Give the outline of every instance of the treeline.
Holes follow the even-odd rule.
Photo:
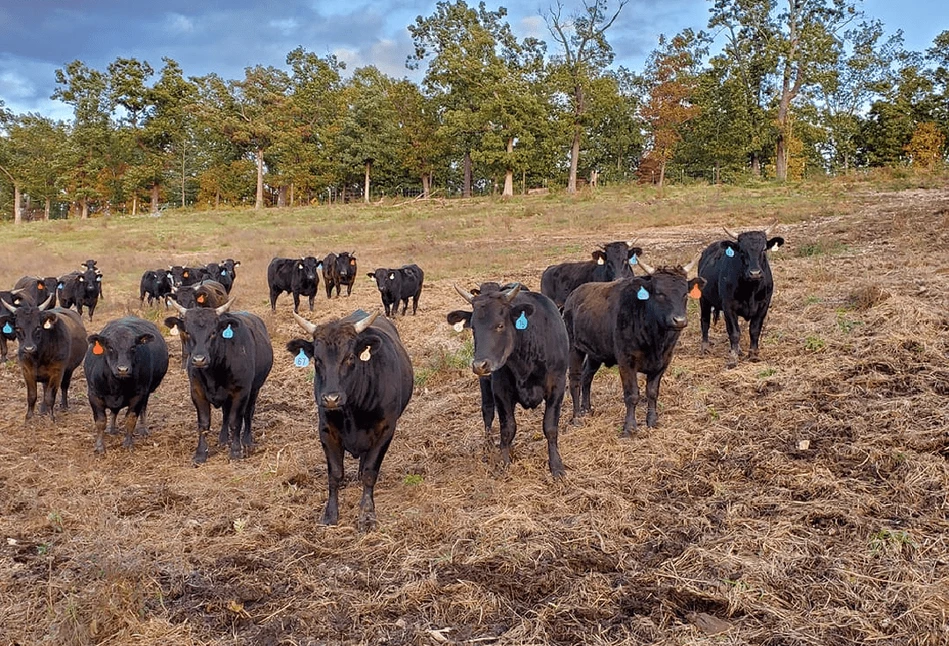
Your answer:
[[[509,195],[536,186],[561,186],[571,193],[583,182],[665,181],[684,177],[722,183],[755,176],[784,180],[870,167],[912,164],[931,167],[946,161],[949,130],[949,31],[942,32],[924,53],[905,50],[901,33],[887,34],[881,22],[863,14],[852,0],[714,0],[706,27],[660,38],[643,71],[614,68],[608,31],[628,0],[585,0],[573,11],[558,4],[542,12],[550,39],[519,38],[506,20],[507,10],[444,0],[408,27],[415,45],[406,67],[425,70],[421,83],[389,77],[372,65],[346,74],[345,65],[332,55],[319,56],[300,47],[287,54],[285,68],[250,66],[242,78],[190,77],[169,57],[157,71],[148,62],[119,58],[100,71],[75,60],[56,71],[55,98],[73,107],[72,122],[59,122],[38,114],[13,114],[0,103],[0,205],[6,218],[87,216],[91,213],[156,211],[163,203],[215,209],[223,205],[288,206],[369,198],[373,195],[422,196],[496,192]]]

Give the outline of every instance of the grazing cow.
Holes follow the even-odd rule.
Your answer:
[[[68,410],[68,392],[73,372],[81,362],[86,349],[86,333],[80,316],[75,312],[62,308],[46,309],[47,301],[38,306],[28,302],[16,307],[3,301],[2,306],[14,315],[14,326],[18,342],[18,358],[27,388],[27,421],[33,417],[37,395],[37,382],[44,383],[44,394],[40,409],[40,415],[48,413],[54,419],[54,406],[57,392],[61,391],[61,409]]]
[[[622,437],[631,437],[637,430],[635,411],[639,398],[638,372],[646,375],[647,427],[656,427],[658,420],[657,401],[661,378],[668,366],[680,335],[687,323],[687,293],[697,298],[705,281],[699,277],[689,280],[686,275],[696,265],[694,261],[685,266],[653,268],[640,262],[647,275],[606,283],[588,283],[577,288],[566,301],[563,315],[570,341],[570,390],[573,403],[573,423],[591,411],[590,390],[593,377],[602,364],[609,366],[618,365],[626,407]]]
[[[406,314],[409,298],[413,300],[413,315],[416,314],[418,302],[423,285],[424,273],[418,265],[412,264],[395,269],[379,268],[372,273],[368,273],[369,277],[374,280],[380,293],[386,316],[396,317],[399,301],[402,301],[402,316]]]
[[[173,285],[170,271],[163,269],[145,271],[140,282],[140,300],[143,306],[147,294],[148,298],[148,305],[151,306],[155,300],[164,301],[167,296],[172,292]]]
[[[137,428],[141,434],[147,434],[145,422],[149,397],[158,388],[168,369],[168,351],[167,346],[157,326],[151,322],[137,317],[130,316],[108,322],[99,334],[90,335],[83,365],[88,395],[96,429],[95,452],[101,454],[106,450],[104,438],[109,410],[112,414],[109,432],[116,433],[116,418],[120,409],[126,408],[124,446],[130,450],[133,445],[133,433]]]
[[[240,262],[232,259],[227,259],[217,263],[209,263],[206,268],[211,279],[216,281],[223,285],[228,295],[232,288],[234,279],[236,278],[236,273],[235,269],[240,266]]]
[[[219,444],[229,444],[230,459],[241,459],[249,454],[253,446],[251,424],[255,410],[259,391],[269,375],[273,362],[273,350],[266,327],[259,317],[248,312],[229,312],[233,299],[218,308],[185,308],[175,303],[180,316],[166,318],[165,325],[180,331],[188,354],[187,365],[192,400],[196,408],[199,438],[193,461],[197,464],[206,462],[208,455],[206,434],[210,426],[211,406],[222,409],[223,419],[219,439]]]
[[[373,493],[381,464],[395,432],[396,426],[412,395],[414,376],[410,359],[393,324],[386,319],[357,310],[349,316],[316,326],[295,313],[294,317],[312,339],[293,339],[286,346],[298,366],[304,367],[312,361],[315,369],[314,394],[317,407],[320,439],[327,459],[329,496],[322,518],[322,524],[335,525],[338,521],[338,491],[344,476],[343,464],[344,450],[359,459],[359,479],[364,486],[359,508],[359,527],[363,530],[373,529],[376,523]]]
[[[338,298],[340,295],[341,288],[344,284],[347,289],[347,296],[350,296],[357,272],[357,264],[354,252],[342,252],[338,254],[330,253],[324,258],[322,270],[328,299],[332,297],[331,291],[334,287]]]
[[[17,280],[12,291],[16,292],[20,289],[20,294],[24,294],[29,297],[29,302],[33,304],[41,304],[42,309],[53,309],[56,305],[56,297],[53,293],[56,289],[57,283],[56,279],[46,279],[29,276],[25,276]]]
[[[172,277],[172,281],[174,286],[178,287],[192,285],[210,277],[208,270],[204,267],[191,267],[176,265],[168,267]]]
[[[300,295],[308,297],[309,311],[313,310],[314,299],[318,289],[319,281],[318,272],[322,264],[317,258],[310,256],[300,259],[274,258],[269,265],[267,274],[272,312],[276,309],[275,305],[277,297],[283,292],[292,294],[294,305],[294,313],[299,311]]]
[[[569,294],[579,285],[591,282],[606,282],[629,277],[633,275],[631,267],[643,253],[642,248],[632,246],[633,242],[620,242],[607,243],[592,252],[592,260],[580,262],[570,262],[550,266],[543,272],[541,280],[541,292],[553,300],[561,310]]]
[[[472,305],[472,311],[457,310],[448,314],[447,321],[458,329],[471,327],[474,338],[474,357],[471,368],[480,378],[490,377],[490,389],[500,422],[500,451],[503,464],[511,463],[511,446],[516,432],[515,403],[530,410],[545,402],[543,429],[547,441],[549,469],[556,479],[564,476],[564,467],[558,450],[558,428],[566,380],[568,340],[564,323],[553,301],[541,294],[524,290],[517,284],[503,291],[491,291],[475,296],[456,287],[459,294]],[[483,401],[487,388],[482,384]],[[487,419],[483,408],[483,418]]]
[[[72,272],[59,278],[57,284],[60,306],[64,308],[75,307],[80,315],[82,315],[84,306],[88,307],[90,321],[92,320],[94,311],[98,302],[102,277],[101,273],[94,269],[87,269],[82,272]]]
[[[702,337],[701,353],[707,352],[709,327],[713,311],[717,322],[719,313],[723,314],[730,343],[730,350],[727,367],[736,366],[740,352],[740,328],[738,316],[748,320],[750,341],[749,360],[758,361],[759,340],[764,321],[769,309],[774,287],[772,274],[766,252],[777,249],[785,243],[782,237],[767,238],[774,224],[761,231],[749,231],[737,235],[725,228],[726,232],[731,239],[714,242],[704,250],[699,261],[699,274],[708,282],[700,301]]]
[[[5,307],[0,307],[0,362],[6,362],[8,359],[8,346],[6,342],[16,340],[15,325],[15,315]],[[18,290],[9,291],[3,289],[0,293],[0,299],[3,303],[18,307],[29,299],[29,296]]]

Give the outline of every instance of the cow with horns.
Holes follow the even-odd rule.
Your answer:
[[[698,299],[705,281],[699,277],[688,279],[688,273],[696,264],[695,260],[685,266],[666,266],[656,269],[642,262],[638,263],[647,274],[608,283],[588,283],[577,288],[568,298],[562,313],[570,341],[569,379],[573,408],[573,424],[591,411],[590,392],[593,377],[601,365],[618,365],[626,408],[623,436],[630,437],[637,432],[635,410],[640,398],[637,373],[646,374],[647,426],[654,427],[658,424],[657,401],[661,379],[669,364],[681,333],[686,326],[687,294]]]
[[[729,239],[714,242],[703,251],[699,263],[698,272],[707,282],[700,301],[702,338],[701,353],[707,352],[710,323],[713,313],[717,323],[720,313],[724,315],[730,346],[728,367],[736,366],[740,352],[740,335],[739,316],[749,321],[750,346],[748,356],[753,362],[758,359],[760,334],[769,309],[774,289],[774,283],[766,251],[777,250],[785,243],[782,237],[768,237],[776,224],[772,224],[764,230],[743,232],[737,235],[725,227]]]
[[[541,292],[552,300],[561,310],[570,293],[580,285],[591,282],[607,282],[633,276],[631,265],[636,264],[643,252],[642,248],[633,246],[634,242],[618,241],[599,246],[592,253],[592,259],[587,261],[563,263],[549,266],[543,273],[541,279]]]
[[[515,404],[531,410],[544,401],[543,431],[547,441],[549,470],[556,479],[562,477],[565,472],[558,445],[558,427],[566,384],[568,338],[564,323],[554,302],[544,295],[526,290],[519,283],[507,289],[485,291],[476,296],[455,286],[456,291],[472,306],[472,311],[457,310],[447,314],[447,321],[459,331],[467,326],[472,330],[474,338],[473,372],[483,380],[490,379],[490,393],[500,422],[500,450],[502,462],[506,465],[511,462],[511,447],[516,432]],[[482,414],[487,430],[489,417],[484,409],[488,388],[482,380]]]
[[[293,339],[286,346],[298,368],[314,364],[314,395],[318,413],[317,421],[320,439],[327,459],[329,495],[322,518],[322,524],[335,525],[338,521],[338,491],[343,479],[344,451],[359,459],[359,479],[364,486],[359,508],[359,527],[364,530],[372,529],[376,523],[373,491],[383,459],[394,435],[396,425],[412,396],[414,377],[411,362],[395,327],[389,320],[358,310],[346,317],[317,326],[294,312],[294,318],[309,335],[309,339]]]

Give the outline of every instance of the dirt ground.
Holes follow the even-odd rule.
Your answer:
[[[518,280],[538,290],[542,269],[555,260],[583,259],[597,243],[632,237],[619,226],[573,239],[585,252],[553,258],[544,235],[522,238],[520,259],[502,273],[477,269],[479,246],[458,245],[455,275],[427,281],[418,315],[396,320],[416,371],[417,389],[400,424],[376,487],[377,531],[355,531],[360,486],[354,482],[341,492],[339,526],[317,524],[326,498],[326,465],[314,426],[312,376],[295,366],[283,345],[303,332],[292,320],[290,298],[281,295],[276,315],[266,305],[265,263],[243,261],[234,290],[242,306],[263,316],[273,338],[276,364],[260,396],[255,422],[256,452],[244,461],[229,462],[226,450],[216,449],[205,466],[192,467],[196,418],[175,338],[168,337],[172,367],[150,404],[150,432],[129,453],[111,436],[105,457],[94,456],[92,420],[81,369],[71,391],[71,409],[56,419],[24,423],[25,388],[15,360],[0,367],[0,644],[758,644],[770,646],[949,643],[949,289],[949,188],[878,194],[854,212],[778,226],[788,244],[771,258],[777,291],[762,339],[761,361],[726,370],[727,340],[722,322],[712,330],[712,353],[700,358],[697,306],[690,304],[690,318],[660,392],[660,425],[629,441],[618,438],[624,411],[617,371],[601,370],[593,384],[594,415],[581,427],[568,426],[570,399],[565,400],[560,447],[568,477],[554,482],[547,469],[540,411],[519,411],[514,464],[498,470],[481,428],[477,382],[466,363],[470,332],[454,333],[444,315],[465,305],[451,287],[493,279]],[[647,228],[636,232],[648,263],[683,262],[722,234],[719,225]],[[312,321],[380,307],[378,295],[365,273],[385,245],[362,240],[360,273],[352,297],[327,301],[321,287]],[[137,294],[106,286],[106,297],[89,331],[130,310],[160,322],[165,312],[137,310]],[[355,474],[356,460],[346,457],[347,476]]]

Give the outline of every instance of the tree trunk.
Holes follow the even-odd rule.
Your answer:
[[[466,198],[470,198],[472,194],[472,162],[470,154],[470,151],[466,151],[464,156],[463,165],[463,191],[462,196]]]
[[[371,162],[365,162],[364,187],[364,203],[369,204],[370,202],[370,178]]]
[[[277,207],[282,208],[287,206],[288,187],[284,185],[278,188],[277,197]]]
[[[216,190],[215,195],[215,209],[219,209],[220,205],[221,195],[219,190]]]
[[[20,183],[14,182],[14,224],[22,224],[22,197],[19,184]]]
[[[182,146],[182,155],[181,178],[181,206],[184,207],[186,199],[185,187],[186,181],[186,159],[184,149]]]
[[[86,197],[82,197],[79,202],[80,206],[80,219],[84,220],[88,219],[89,213],[88,199]]]
[[[779,132],[776,143],[775,156],[775,164],[776,180],[784,182],[787,178],[787,151],[783,132]],[[783,123],[779,127],[783,128]]]
[[[513,169],[509,165],[506,169],[503,191],[501,196],[508,197],[513,197]],[[513,137],[509,137],[507,144],[508,162],[510,165],[510,159],[513,153]]]
[[[51,198],[46,197],[45,201],[44,210],[44,220],[49,221],[51,212]]]
[[[295,186],[292,181],[289,187],[289,207],[293,207],[295,200]]]
[[[577,189],[577,179],[578,161],[580,149],[580,125],[575,123],[573,140],[571,148],[569,177],[567,191],[570,194],[575,194]]]
[[[757,178],[761,178],[761,163],[760,156],[758,152],[753,152],[751,158],[751,170],[753,177]]]
[[[257,172],[257,185],[256,192],[255,209],[259,210],[263,208],[263,151],[259,147],[256,152]]]
[[[159,187],[158,183],[154,183],[151,188],[151,203],[150,207],[152,213],[159,213],[159,202],[160,196]]]
[[[666,162],[664,161],[660,163],[659,170],[659,178],[658,183],[659,195],[660,199],[664,194],[663,190],[665,170],[666,170]]]
[[[138,203],[137,194],[133,195],[132,204],[132,211],[131,215],[133,216],[137,215],[137,209]]]
[[[526,183],[526,169],[522,171],[522,195],[526,195],[527,194]]]
[[[422,187],[422,198],[427,200],[430,196],[430,175],[426,173],[421,175]]]

